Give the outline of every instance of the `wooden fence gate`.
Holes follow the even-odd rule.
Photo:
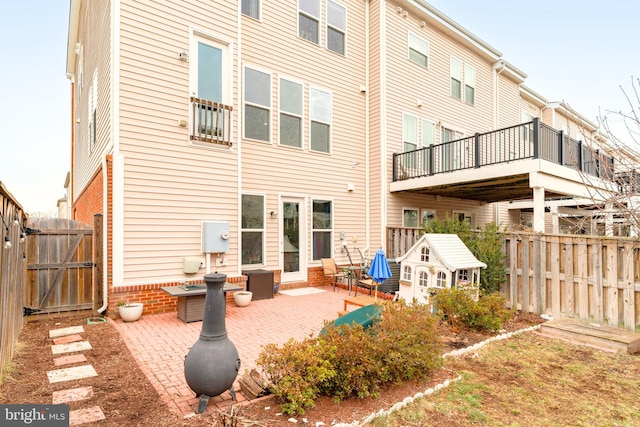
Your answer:
[[[93,309],[95,303],[93,281],[94,262],[93,257],[94,231],[89,225],[66,219],[35,219],[28,222],[29,231],[25,253],[27,264],[26,287],[26,310],[46,313]]]

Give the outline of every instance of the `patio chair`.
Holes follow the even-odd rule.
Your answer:
[[[330,277],[333,287],[334,292],[335,290],[338,279],[346,277],[344,271],[338,268],[333,258],[322,258],[321,260],[323,268],[323,272],[324,276]],[[323,282],[323,288],[324,286],[324,280]]]

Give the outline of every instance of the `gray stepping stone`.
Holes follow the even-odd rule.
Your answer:
[[[49,379],[50,383],[54,383],[85,378],[96,376],[98,375],[94,368],[90,365],[84,365],[80,366],[49,371],[47,371],[47,375]]]
[[[81,341],[77,342],[62,344],[52,345],[52,350],[53,354],[60,354],[80,351],[89,350],[92,348],[89,341]]]
[[[85,332],[82,326],[73,326],[71,327],[63,328],[51,330],[49,332],[49,337],[52,338],[60,337],[62,336],[76,334]]]

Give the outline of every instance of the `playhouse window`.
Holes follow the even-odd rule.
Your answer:
[[[437,273],[436,282],[436,286],[440,288],[442,288],[446,287],[446,274],[443,272],[441,271]]]
[[[413,280],[412,279],[412,274],[411,267],[409,266],[405,266],[403,269],[403,279],[409,281]]]
[[[418,282],[418,286],[425,287],[425,288],[428,287],[429,281],[429,277],[427,272],[425,271],[421,271],[419,274]]]
[[[458,280],[461,281],[468,281],[469,279],[468,269],[461,269],[459,270],[458,271]]]
[[[425,246],[421,248],[421,261],[424,262],[429,262],[429,247],[427,246]]]

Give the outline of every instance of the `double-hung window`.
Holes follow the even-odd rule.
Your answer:
[[[464,64],[464,84],[465,90],[464,101],[471,105],[475,105],[475,95],[476,77],[476,73],[475,68],[467,64]]]
[[[242,9],[241,10],[244,15],[251,17],[255,19],[260,19],[260,0],[242,0],[241,5]]]
[[[244,81],[244,134],[245,138],[269,142],[270,137],[271,75],[245,66]]]
[[[332,0],[327,0],[327,48],[337,53],[344,55],[346,51],[346,8]]]
[[[424,67],[428,67],[429,45],[427,41],[414,34],[409,31],[408,40],[408,58],[412,61]]]
[[[310,87],[309,93],[310,127],[310,150],[329,153],[330,152],[332,108],[332,98],[331,93]]]
[[[320,20],[320,0],[298,0],[298,26],[299,36],[314,43],[319,44]]]
[[[89,89],[88,98],[88,149],[91,153],[96,142],[97,136],[97,112],[98,80],[97,71],[94,71],[93,77],[91,85]]]
[[[302,148],[302,130],[303,98],[303,85],[286,79],[281,78],[279,82],[280,110],[279,121],[279,138],[280,144],[293,147]]]
[[[242,252],[242,265],[264,264],[265,223],[264,195],[256,195],[242,194],[242,226],[241,230]]]
[[[462,62],[458,59],[451,56],[450,63],[451,96],[458,99],[462,100]]]
[[[418,118],[408,114],[403,114],[403,152],[405,153],[402,158],[403,158],[402,167],[408,169],[404,172],[410,173],[411,176],[415,176],[417,164],[416,159],[418,153],[414,151],[418,149]]]
[[[312,221],[312,230],[313,260],[319,260],[323,258],[328,258],[332,257],[332,238],[333,234],[332,217],[332,202],[325,200],[313,200],[312,203],[313,216]]]
[[[418,220],[419,216],[419,210],[414,208],[403,208],[403,228],[418,228],[419,226]]]

